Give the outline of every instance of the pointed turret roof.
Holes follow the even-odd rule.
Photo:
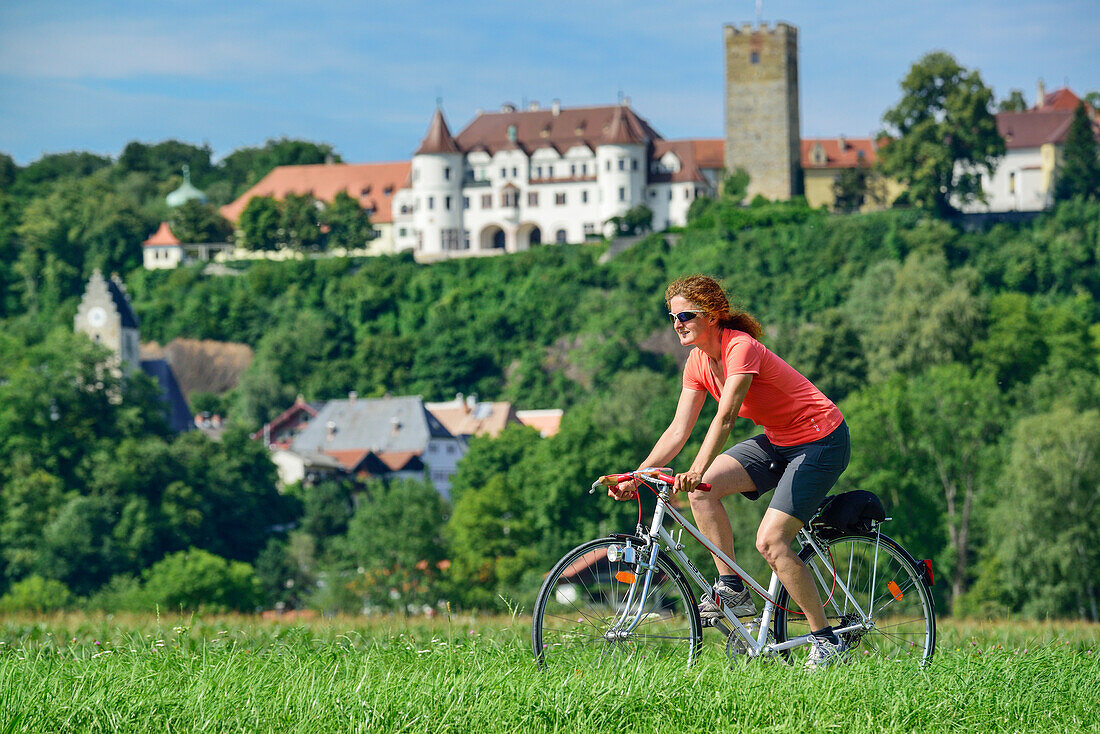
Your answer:
[[[414,155],[449,153],[459,153],[460,150],[447,125],[441,109],[437,107],[426,135]]]
[[[155,233],[142,243],[147,246],[181,245],[181,241],[173,234],[167,222],[162,222]]]
[[[645,144],[646,138],[642,126],[630,108],[625,105],[618,105],[615,109],[611,122],[601,142],[611,144]]]

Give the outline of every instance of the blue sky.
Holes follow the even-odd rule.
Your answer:
[[[211,145],[217,156],[282,135],[332,143],[347,161],[404,160],[417,147],[439,96],[453,131],[463,128],[480,108],[495,109],[503,102],[560,100],[564,106],[614,103],[621,91],[664,137],[721,137],[723,126],[723,24],[754,20],[755,0],[673,2],[603,0],[540,2],[486,0],[474,3],[405,0],[401,2],[208,1],[0,0],[0,149],[24,165],[45,153],[81,149],[117,156],[130,139],[154,142],[170,138]],[[882,112],[899,99],[898,81],[924,52],[942,48],[966,66],[978,69],[999,98],[1018,87],[1032,103],[1038,78],[1051,90],[1067,83],[1080,94],[1100,89],[1100,8],[1099,0],[906,0],[763,0],[764,21],[787,20],[800,28],[802,136],[866,136],[879,127]]]

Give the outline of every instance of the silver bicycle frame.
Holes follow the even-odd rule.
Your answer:
[[[660,488],[657,493],[658,499],[650,526],[649,536],[651,552],[647,562],[642,566],[646,571],[641,600],[646,598],[660,543],[663,543],[680,568],[686,572],[702,593],[711,594],[711,584],[694,566],[683,550],[683,545],[675,540],[664,526],[665,514],[669,516],[709,551],[731,567],[752,589],[766,600],[756,638],[724,605],[719,605],[720,611],[732,630],[745,642],[748,654],[753,657],[782,651],[810,643],[807,634],[779,643],[767,643],[767,635],[776,609],[775,600],[781,582],[773,571],[767,591],[742,568],[708,539],[670,503],[667,484],[657,482]],[[812,535],[803,528],[797,535],[800,545],[814,548],[817,557],[807,564],[824,587],[826,580],[814,560],[821,559],[830,575],[846,599],[859,614],[860,622],[833,630],[838,634],[871,627],[869,614],[874,610],[864,610],[859,604],[831,565],[829,558]],[[633,587],[618,622],[626,623],[633,600]],[[635,618],[632,623],[627,623],[624,630],[628,632],[640,622]],[[831,599],[834,610],[840,612],[835,593]]]

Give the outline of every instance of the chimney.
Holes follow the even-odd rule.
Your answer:
[[[631,98],[628,96],[624,96],[622,99],[622,106],[626,107],[630,107],[631,103]]]
[[[335,437],[336,427],[336,423],[330,420],[326,424],[326,441],[329,442],[333,441]]]
[[[1045,85],[1042,79],[1039,79],[1037,85],[1037,94],[1036,109],[1042,109],[1045,105],[1046,96]]]
[[[561,108],[561,104],[559,99],[553,99],[551,109],[552,115],[556,117],[560,114]]]
[[[528,106],[529,111],[537,111],[541,108],[537,101],[531,101]]]
[[[501,112],[508,113],[516,112],[516,108],[514,104],[509,102],[504,102],[501,107]]]
[[[400,419],[396,416],[391,418],[392,435],[397,436],[402,426]]]
[[[352,390],[348,392],[348,398],[349,404],[354,405],[358,396],[357,391]]]
[[[846,149],[846,139],[842,134],[838,139],[838,143],[839,151],[843,153]]]

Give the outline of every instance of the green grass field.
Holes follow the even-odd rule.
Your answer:
[[[139,732],[527,732],[900,731],[1100,731],[1100,626],[1079,624],[941,622],[936,658],[927,671],[864,660],[813,675],[783,664],[730,662],[712,631],[700,663],[691,669],[665,668],[642,675],[634,670],[535,670],[529,648],[529,622],[523,619],[375,620],[348,618],[299,623],[276,623],[245,617],[126,618],[69,616],[0,621],[0,732],[132,731]]]

